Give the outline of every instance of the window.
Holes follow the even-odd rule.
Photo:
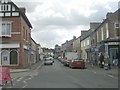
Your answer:
[[[99,32],[97,30],[97,42],[99,42]]]
[[[104,40],[104,37],[103,28],[101,28],[101,40]]]
[[[87,40],[87,45],[89,45],[89,40]]]
[[[13,5],[12,7],[12,11],[15,11],[15,7]]]
[[[81,42],[81,47],[83,47],[83,42]]]
[[[109,38],[109,32],[108,27],[108,23],[106,23],[106,38]]]
[[[9,13],[5,13],[5,16],[11,16],[11,14]]]
[[[12,12],[12,16],[19,16],[19,13],[17,12]]]
[[[84,42],[84,46],[86,46],[85,41]]]
[[[120,23],[118,24],[119,23],[115,24],[116,36],[120,36]]]
[[[14,50],[10,52],[10,64],[18,64],[18,55],[17,51]]]
[[[2,22],[2,32],[0,33],[2,37],[3,36],[7,36],[11,37],[11,22]]]

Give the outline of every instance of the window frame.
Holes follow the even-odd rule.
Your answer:
[[[120,23],[115,23],[114,25],[116,32],[117,33],[115,33],[117,37],[120,37],[120,33],[119,35],[120,30]],[[115,26],[118,25],[119,25],[119,26]],[[116,30],[119,29],[118,31]]]
[[[11,37],[12,27],[12,22],[10,21],[2,21],[2,27],[1,25],[2,29],[0,33],[0,37]],[[3,23],[5,25],[5,29],[3,29]],[[9,24],[9,28],[8,26]],[[5,31],[4,32],[4,30],[5,30]],[[9,31],[8,32],[8,30],[9,30]]]

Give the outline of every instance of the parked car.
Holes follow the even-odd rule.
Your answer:
[[[73,59],[75,60],[71,60],[69,63],[69,67],[72,68],[80,68],[84,69],[85,68],[85,64],[84,60],[80,59]]]
[[[45,65],[53,65],[54,61],[54,59],[50,57],[46,58],[45,57],[44,64]]]
[[[59,55],[58,59],[62,64],[64,60],[61,56],[60,57]]]

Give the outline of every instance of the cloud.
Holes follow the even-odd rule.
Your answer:
[[[42,5],[42,2],[31,2],[33,3],[29,2],[25,2],[19,1],[14,3],[17,4],[18,7],[25,7],[27,12],[29,13],[33,13],[35,10],[37,6]],[[13,1],[15,0],[11,0]]]
[[[83,1],[79,0],[23,0],[20,2],[18,1],[19,6],[26,7],[27,12],[26,14],[28,17],[33,26],[32,35],[33,38],[42,45],[47,47],[54,47],[55,44],[61,44],[65,42],[68,39],[72,38],[74,35],[79,36],[81,31],[81,30],[88,29],[89,29],[89,23],[92,22],[99,22],[104,20],[107,12],[113,12],[117,10],[119,0],[81,0]],[[25,2],[26,1],[28,2]]]

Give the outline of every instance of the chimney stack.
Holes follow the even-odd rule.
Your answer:
[[[20,7],[20,11],[25,14],[26,13],[26,9],[22,7],[21,9]]]
[[[106,18],[109,18],[113,13],[112,12],[108,12],[106,15]]]

